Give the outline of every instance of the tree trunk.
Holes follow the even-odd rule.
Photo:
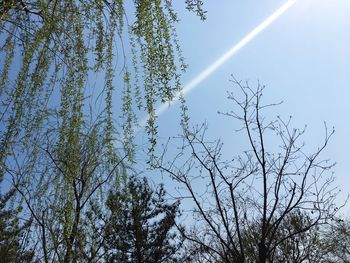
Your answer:
[[[264,242],[260,242],[262,243],[259,243],[259,263],[266,263],[267,261],[266,262],[267,256],[267,250],[266,246]]]

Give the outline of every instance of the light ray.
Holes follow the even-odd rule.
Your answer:
[[[206,68],[188,83],[184,87],[181,91],[177,93],[175,97],[171,102],[163,103],[157,108],[155,112],[157,116],[161,115],[164,112],[172,105],[178,101],[182,93],[184,96],[190,92],[198,86],[202,82],[206,79],[235,54],[244,47],[251,41],[260,33],[270,25],[277,19],[293,6],[298,0],[289,0],[279,8],[272,14],[250,32],[242,39],[238,43],[234,44],[231,48]],[[140,127],[144,127],[149,117],[146,117],[139,123]]]

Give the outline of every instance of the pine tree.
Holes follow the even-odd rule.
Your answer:
[[[135,177],[131,177],[128,181],[125,189],[110,192],[107,203],[110,214],[107,220],[105,228],[105,240],[106,260],[109,262],[134,262],[141,263],[176,262],[175,256],[180,244],[174,241],[177,235],[173,230],[175,223],[175,218],[179,211],[179,203],[177,202],[170,204],[165,201],[165,191],[162,185],[156,190],[151,189],[146,179],[140,180]]]
[[[10,200],[15,197],[15,189],[11,189],[3,195],[0,194],[0,262],[30,262],[33,256],[34,252],[25,250],[25,249],[21,244],[21,239],[24,240],[23,236],[25,235],[25,232],[30,224],[30,222],[20,225],[18,214],[21,210],[21,206],[15,209],[10,209],[9,204]]]

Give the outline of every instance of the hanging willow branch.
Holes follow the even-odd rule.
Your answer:
[[[131,162],[135,151],[134,132],[139,115],[146,114],[150,116],[146,130],[149,136],[150,153],[155,149],[157,130],[155,108],[157,103],[170,101],[180,89],[180,77],[186,66],[179,47],[175,30],[177,17],[170,0],[144,0],[124,1],[96,0],[92,1],[76,0],[0,0],[0,172],[0,183],[5,176],[16,185],[20,196],[18,203],[25,207],[24,212],[39,220],[33,222],[37,229],[29,234],[39,233],[31,247],[41,246],[42,252],[38,252],[37,261],[56,261],[69,262],[80,259],[82,237],[75,236],[82,227],[80,221],[83,216],[84,204],[103,195],[104,185],[125,176],[123,159],[126,154]],[[189,9],[199,14],[196,1],[186,2]],[[118,152],[115,141],[121,141],[125,148]],[[118,127],[115,120],[121,114],[121,121]]]
[[[178,19],[170,1],[135,0],[126,10],[124,1],[108,1],[104,0],[88,1],[68,0],[26,1],[0,0],[0,37],[5,41],[0,41],[0,54],[5,57],[1,61],[1,74],[0,83],[2,123],[6,123],[5,128],[1,130],[1,149],[9,148],[8,142],[13,140],[21,130],[18,124],[23,121],[31,122],[36,115],[45,112],[48,106],[59,107],[63,134],[69,122],[73,121],[78,126],[81,113],[84,109],[82,100],[91,94],[87,93],[90,78],[95,75],[100,80],[104,74],[103,79],[96,88],[98,93],[103,91],[106,126],[106,137],[113,143],[115,131],[113,114],[118,108],[122,109],[124,133],[130,136],[124,136],[126,150],[132,155],[133,128],[136,123],[136,115],[132,113],[138,108],[147,112],[150,116],[147,128],[150,140],[150,149],[153,150],[157,131],[154,112],[155,104],[159,101],[163,102],[171,100],[180,89],[180,76],[186,67],[177,40],[174,26]],[[191,1],[186,3],[189,10],[195,11],[203,17],[196,6],[201,7],[201,2]],[[124,96],[122,107],[113,104],[114,98],[114,96]],[[115,74],[116,63],[122,63],[122,74]],[[51,101],[49,95],[60,91],[60,97]],[[126,16],[134,11],[134,17]],[[124,85],[124,91],[116,94]],[[56,80],[53,84],[50,79]],[[17,125],[13,123],[15,118]],[[59,100],[60,106],[56,105]]]

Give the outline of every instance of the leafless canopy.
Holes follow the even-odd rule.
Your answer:
[[[247,141],[248,149],[229,161],[224,161],[221,153],[223,144],[219,141],[207,142],[205,138],[206,125],[197,126],[192,129],[184,126],[183,135],[179,137],[183,142],[179,152],[171,162],[165,160],[170,147],[165,147],[164,153],[159,160],[156,166],[176,180],[182,187],[179,192],[181,198],[189,197],[193,201],[196,224],[194,228],[181,230],[184,236],[201,254],[201,262],[205,259],[210,262],[275,262],[281,253],[280,248],[288,241],[333,218],[337,208],[333,203],[338,190],[332,186],[333,177],[329,170],[335,165],[322,158],[322,154],[335,130],[329,131],[325,124],[325,136],[321,146],[311,153],[306,153],[306,148],[302,140],[305,129],[292,128],[290,119],[286,121],[279,117],[272,121],[263,118],[263,112],[277,104],[263,104],[262,99],[264,87],[259,84],[256,90],[249,87],[249,85],[233,79],[234,90],[228,94],[228,99],[232,101],[234,111],[223,114],[232,118],[242,124],[236,132],[243,133]],[[284,227],[296,215],[303,215],[308,218],[290,228]],[[301,253],[307,249],[300,247]]]

